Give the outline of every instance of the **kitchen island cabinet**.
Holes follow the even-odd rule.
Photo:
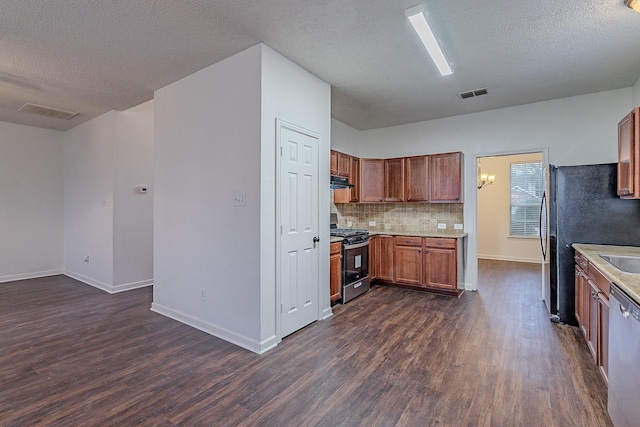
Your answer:
[[[341,298],[342,272],[342,257],[341,252],[342,246],[342,242],[335,242],[330,244],[330,286],[329,284],[330,292],[330,301],[334,302]]]

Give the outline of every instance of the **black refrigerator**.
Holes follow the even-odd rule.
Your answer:
[[[573,243],[633,246],[640,246],[640,200],[620,199],[617,195],[617,163],[579,166],[549,166],[548,220],[549,236],[549,246],[546,256],[549,261],[548,287],[545,298],[552,320],[573,325],[577,324],[575,317],[575,280]]]

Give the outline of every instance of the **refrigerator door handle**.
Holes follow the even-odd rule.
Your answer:
[[[546,200],[546,191],[544,191],[542,196],[540,205],[539,224],[539,233],[541,250],[543,258],[546,262],[546,255],[547,251],[546,242],[546,226],[548,218],[547,219]],[[544,224],[545,226],[543,231],[543,213],[544,215]]]

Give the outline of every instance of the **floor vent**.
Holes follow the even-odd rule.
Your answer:
[[[53,118],[65,120],[68,120],[78,115],[79,113],[62,110],[44,106],[33,104],[27,103],[19,109],[19,111],[31,113]]]
[[[458,93],[458,95],[462,100],[476,97],[489,94],[488,93],[488,89],[486,88],[482,88],[474,90],[465,92]]]

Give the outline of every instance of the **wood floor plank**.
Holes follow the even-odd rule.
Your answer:
[[[611,426],[606,410],[606,388],[577,327],[552,324],[539,297],[540,277],[539,265],[480,260],[479,292],[465,292],[459,299],[376,285],[369,293],[343,306],[334,306],[334,316],[295,333],[265,355],[257,355],[150,311],[151,289],[143,288],[112,296],[64,276],[58,276],[0,284],[0,426],[55,425],[240,426],[571,426]]]

